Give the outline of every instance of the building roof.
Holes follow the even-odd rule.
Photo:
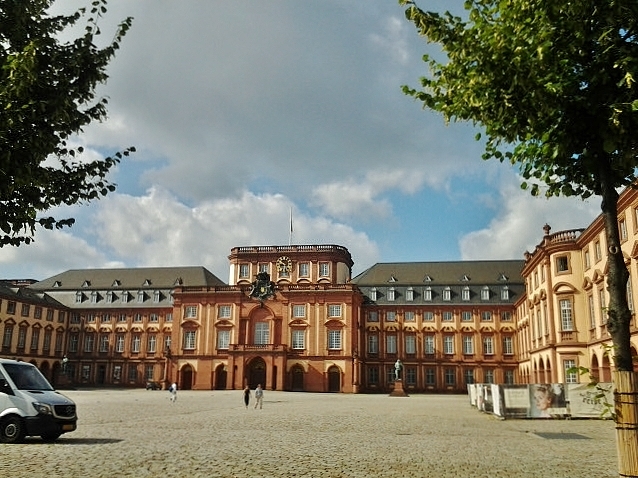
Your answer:
[[[46,307],[61,307],[62,304],[45,293],[41,291],[30,290],[25,286],[20,287],[15,285],[11,282],[5,281],[0,281],[0,298],[8,300],[38,305]]]
[[[188,286],[218,286],[226,284],[205,268],[200,266],[187,266],[183,267],[124,268],[116,269],[72,269],[38,282],[28,287],[33,290],[85,290],[152,289],[169,289],[179,285]]]
[[[353,278],[352,282],[360,286],[385,285],[454,285],[466,283],[474,285],[509,284],[523,284],[521,272],[524,264],[524,260],[490,260],[488,261],[421,262],[378,263]]]

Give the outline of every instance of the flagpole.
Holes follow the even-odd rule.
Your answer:
[[[290,222],[289,241],[289,246],[292,245],[293,226],[292,207],[290,209]]]

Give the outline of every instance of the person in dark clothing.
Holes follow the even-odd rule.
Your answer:
[[[243,391],[243,395],[244,399],[245,407],[248,408],[249,403],[251,395],[250,389],[248,385],[247,384]]]

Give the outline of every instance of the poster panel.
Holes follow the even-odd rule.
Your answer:
[[[612,383],[599,383],[596,387],[588,384],[567,384],[567,398],[569,403],[570,415],[577,418],[610,418],[610,412],[613,412],[613,406],[614,400]],[[611,408],[607,405],[604,403],[610,404]]]
[[[491,384],[491,392],[493,407],[493,414],[500,417],[505,417],[505,411],[503,391],[503,385]]]
[[[504,385],[502,387],[503,399],[506,418],[525,418],[529,416],[530,412],[530,402],[529,389],[528,385]]]
[[[564,384],[555,383],[553,384],[535,384],[529,385],[530,407],[528,416],[531,418],[561,418],[567,416],[567,405]]]
[[[476,384],[468,384],[467,386],[468,388],[468,392],[471,406],[477,406],[477,395]]]

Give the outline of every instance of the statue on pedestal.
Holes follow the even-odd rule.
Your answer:
[[[401,378],[401,376],[403,365],[400,359],[397,359],[394,366],[395,368],[395,380],[400,380]]]

